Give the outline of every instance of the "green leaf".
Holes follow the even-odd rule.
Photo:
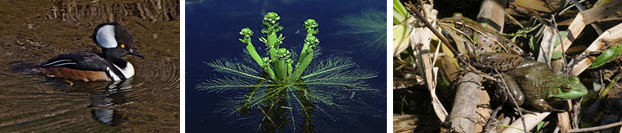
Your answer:
[[[538,131],[543,128],[541,127],[546,123],[544,121],[540,121],[537,125],[536,131]]]
[[[566,31],[560,31],[558,35],[559,36],[561,36],[561,38],[566,38],[568,34],[568,32]],[[556,37],[555,40],[554,47],[556,47],[561,44],[560,37]],[[566,45],[571,45],[569,44],[563,44]]]
[[[551,59],[561,59],[563,55],[562,56],[562,52],[557,50],[553,50],[552,57]]]
[[[594,60],[592,66],[591,64],[590,69],[598,68],[604,65],[612,59],[619,57],[622,52],[622,45],[619,44],[614,47],[606,50],[599,56]]]

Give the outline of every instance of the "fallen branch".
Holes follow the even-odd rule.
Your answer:
[[[477,104],[480,100],[481,92],[479,88],[481,85],[482,77],[477,74],[472,72],[468,72],[463,76],[458,84],[458,86],[454,102],[452,111],[450,115],[447,120],[454,132],[473,132],[475,123],[477,120],[477,116],[476,112]]]

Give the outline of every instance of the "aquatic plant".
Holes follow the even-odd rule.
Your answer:
[[[387,34],[386,30],[387,28],[386,17],[386,13],[382,11],[374,10],[365,10],[358,14],[345,16],[337,20],[339,24],[349,28],[337,34],[339,34],[351,37],[355,37],[365,43],[361,43],[365,48],[374,50],[385,51],[386,49],[386,42]]]
[[[310,121],[316,110],[328,114],[321,105],[343,109],[338,103],[349,97],[354,91],[367,91],[374,90],[366,84],[364,80],[376,77],[375,73],[356,69],[358,66],[348,58],[342,57],[332,57],[317,62],[313,62],[317,55],[319,40],[315,35],[319,32],[318,28],[319,24],[313,19],[304,20],[304,25],[307,35],[300,54],[294,56],[288,49],[279,47],[285,38],[279,32],[284,28],[279,25],[280,16],[273,12],[268,12],[263,19],[263,28],[260,32],[264,35],[258,39],[267,46],[267,56],[263,57],[258,53],[251,40],[253,32],[250,28],[243,28],[239,33],[243,38],[239,39],[246,47],[246,52],[250,57],[253,67],[238,62],[217,60],[206,64],[214,69],[214,71],[230,75],[220,78],[208,80],[197,86],[197,89],[220,93],[228,91],[242,91],[247,92],[239,97],[231,99],[221,111],[227,111],[231,114],[239,113],[243,115],[251,114],[251,110],[257,109],[264,115],[259,126],[261,130],[271,130],[282,129],[284,125],[292,125],[295,129],[298,125],[296,114],[301,114],[304,118],[302,125],[303,131],[312,131],[313,126]]]

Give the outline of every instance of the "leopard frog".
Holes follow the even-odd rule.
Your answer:
[[[441,28],[452,37],[460,53],[467,55],[471,59],[475,60],[481,66],[505,71],[517,66],[524,60],[520,56],[525,52],[508,39],[497,32],[493,30],[485,28],[475,21],[468,18],[463,17],[461,13],[455,13],[453,17],[441,19],[439,24]]]

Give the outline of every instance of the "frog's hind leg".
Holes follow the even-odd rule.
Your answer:
[[[507,51],[517,55],[523,55],[524,53],[524,51],[519,47],[513,43],[507,38],[502,37],[499,39],[500,43],[504,45],[504,49],[505,48],[509,50]]]
[[[549,68],[548,64],[536,61],[530,60],[524,60],[520,65],[515,68],[522,69],[524,69],[521,71],[524,71],[526,69],[543,70],[549,70]]]
[[[501,71],[505,71],[514,68],[522,63],[524,59],[519,55],[512,54],[506,53],[483,53],[477,56],[476,59],[476,63],[473,63],[474,66],[478,66],[479,67],[497,69]]]

